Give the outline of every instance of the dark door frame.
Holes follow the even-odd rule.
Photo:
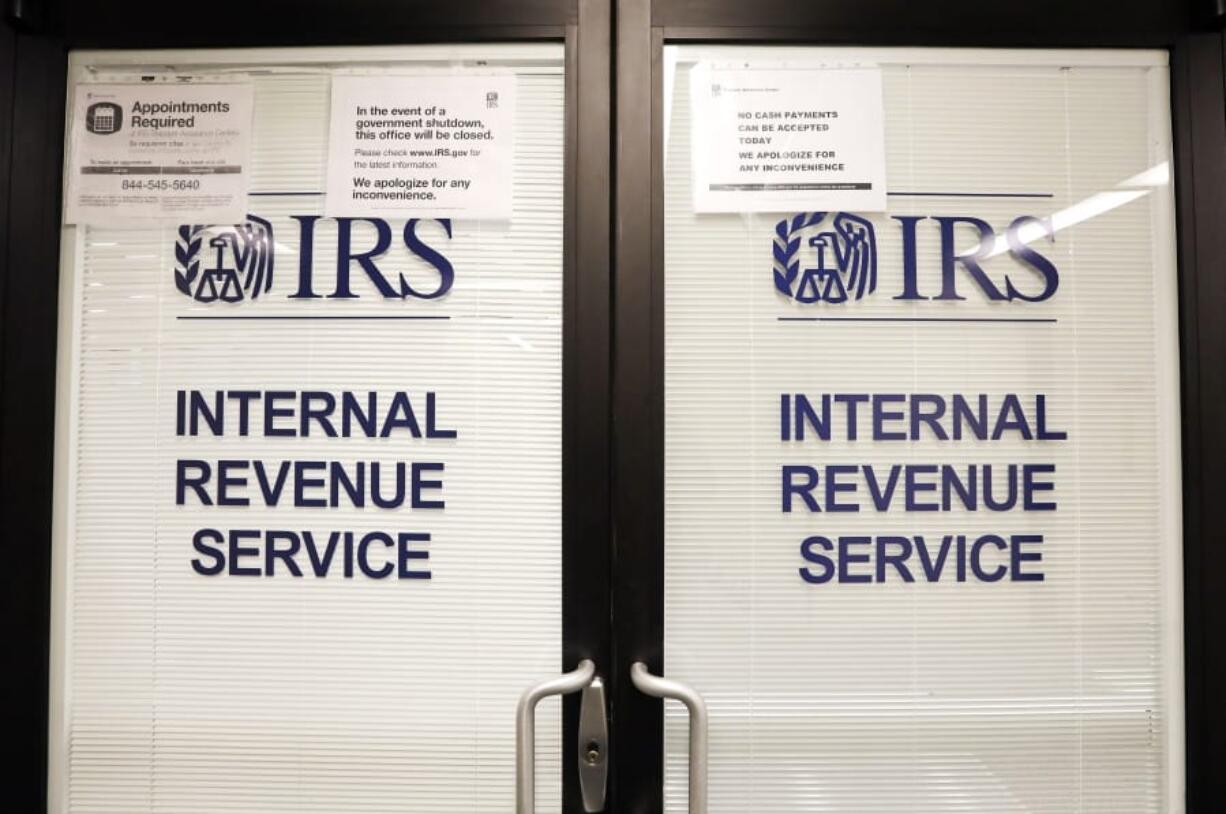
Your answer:
[[[1226,401],[1226,151],[1226,49],[1220,29],[1223,2],[1168,3],[1127,0],[1041,0],[1020,4],[957,0],[917,3],[904,0],[616,0],[616,124],[614,192],[613,546],[614,670],[623,675],[634,661],[645,660],[654,673],[667,675],[663,639],[664,336],[662,263],[664,258],[662,52],[665,43],[1022,47],[1139,47],[1169,49],[1176,172],[1180,325],[1184,527],[1187,796],[1189,812],[1215,811],[1226,794],[1226,775],[1211,764],[1226,744],[1226,706],[1214,688],[1226,685],[1226,655],[1213,636],[1226,627],[1226,550],[1221,529],[1226,528],[1226,503],[1217,496],[1226,480],[1226,428],[1213,412]],[[662,810],[663,764],[663,706],[623,683],[614,688],[614,742],[636,746],[613,766],[623,811],[643,814]]]
[[[221,0],[180,19],[164,2],[92,3],[75,0],[10,0],[0,38],[0,337],[0,511],[5,553],[2,618],[9,684],[5,705],[5,732],[13,748],[12,777],[6,796],[13,811],[45,811],[47,786],[49,616],[59,248],[67,54],[70,49],[282,46],[547,41],[564,42],[566,63],[563,372],[563,654],[558,673],[589,657],[601,668],[610,662],[610,533],[609,482],[610,224],[611,7],[606,0],[402,0]],[[567,811],[583,810],[577,777],[577,695],[564,703],[564,803]]]
[[[15,751],[8,797],[14,810],[45,810],[51,501],[61,172],[67,52],[69,48],[197,47],[549,40],[567,44],[566,326],[564,361],[564,585],[587,586],[564,597],[565,667],[592,656],[609,680],[614,707],[611,811],[654,812],[661,808],[661,704],[637,693],[625,679],[631,662],[641,658],[663,671],[662,514],[662,264],[661,49],[665,41],[957,46],[1160,47],[1170,49],[1177,181],[1183,436],[1187,770],[1189,811],[1210,811],[1226,790],[1226,776],[1211,765],[1226,739],[1226,707],[1212,690],[1226,680],[1226,652],[1213,645],[1215,632],[1226,628],[1224,593],[1226,502],[1214,498],[1226,479],[1226,427],[1210,411],[1226,401],[1226,217],[1226,50],[1209,1],[1202,16],[1180,3],[1037,0],[1024,6],[954,0],[920,4],[899,0],[655,0],[350,0],[222,0],[183,20],[154,0],[109,4],[61,0],[10,0],[0,35],[0,197],[0,519],[5,549],[2,625],[8,663],[4,722]],[[575,787],[574,749],[566,750],[566,810],[581,810]],[[566,706],[566,732],[574,732],[574,700]]]

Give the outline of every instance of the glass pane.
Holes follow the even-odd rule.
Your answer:
[[[688,47],[667,48],[665,197],[666,533],[665,657],[668,676],[694,685],[711,705],[711,812],[1174,811],[1183,808],[1178,372],[1168,76],[1165,53]],[[882,75],[888,211],[851,215],[795,211],[702,214],[694,207],[693,152],[711,128],[693,115],[698,71],[733,63],[747,69],[879,66]],[[686,719],[682,707],[666,706],[666,810],[686,811]],[[853,252],[871,250],[872,283],[852,288]]]
[[[55,811],[507,812],[514,806],[514,707],[523,688],[557,671],[561,660],[561,367],[563,260],[563,51],[551,45],[76,53],[69,66],[74,84],[182,75],[252,78],[255,102],[249,225],[266,230],[269,282],[259,295],[228,303],[176,285],[197,234],[176,224],[64,227],[51,791]],[[372,77],[510,75],[514,89],[511,218],[505,221],[369,219],[346,222],[324,216],[331,77],[339,72]],[[538,711],[538,811],[561,810],[560,705],[553,698]],[[231,269],[250,236],[228,225],[206,229],[201,268]],[[360,259],[344,262],[353,298],[335,296],[341,235]],[[318,298],[294,298],[304,274],[314,275]],[[248,505],[219,505],[224,475],[229,498]],[[398,291],[381,291],[375,273]]]

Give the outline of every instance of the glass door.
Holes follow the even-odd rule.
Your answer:
[[[552,695],[528,710],[536,747],[517,757],[517,706],[524,691],[600,652],[602,630],[574,620],[575,609],[603,595],[599,551],[565,554],[564,536],[593,515],[573,508],[592,478],[564,477],[564,399],[583,406],[588,396],[563,362],[576,352],[573,180],[574,134],[562,42],[384,47],[74,52],[69,59],[65,219],[61,240],[61,302],[51,674],[49,810],[510,811],[527,769],[536,777],[524,811],[562,811],[564,761],[575,786],[575,734],[564,741],[561,703]],[[238,195],[242,210],[228,219],[197,215]]]
[[[1164,52],[680,47],[665,49],[664,238],[664,647],[668,675],[702,692],[710,713],[709,811],[937,811],[960,805],[983,811],[1172,811],[1183,797],[1180,483],[1176,283],[1167,59]],[[720,148],[720,124],[735,115],[743,162],[789,163],[788,123],[828,122],[829,163],[852,161],[827,86],[868,76],[879,86],[883,122],[886,198],[881,212],[829,211],[821,204],[784,208],[743,193],[744,211],[710,212],[702,153]],[[665,706],[665,811],[686,811],[688,727],[684,709]],[[800,105],[744,97],[774,83],[780,100],[797,74],[815,92]]]

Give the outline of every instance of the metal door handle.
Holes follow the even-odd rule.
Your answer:
[[[687,685],[651,674],[643,662],[635,662],[631,667],[631,677],[634,684],[641,692],[650,696],[678,700],[686,705],[689,715],[689,814],[707,814],[708,715],[705,703],[700,694]]]
[[[526,690],[521,697],[517,706],[516,735],[516,814],[535,814],[535,710],[539,701],[547,696],[573,693],[589,685],[595,675],[595,665],[590,659],[581,660],[575,670],[542,682]]]

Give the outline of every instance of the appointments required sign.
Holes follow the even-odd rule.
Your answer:
[[[67,185],[66,222],[103,224],[135,220],[175,222],[239,221],[245,213],[253,104],[253,89],[249,82],[200,82],[179,80],[175,83],[83,84],[76,86],[71,117],[71,153]]]
[[[509,74],[388,76],[342,75],[332,79],[331,116],[326,212],[331,216],[442,216],[503,220],[511,216],[511,149],[515,102],[515,81]]]
[[[805,68],[799,67],[760,69],[704,63],[694,69],[691,88],[696,127],[693,148],[694,178],[694,207],[696,212],[781,212],[806,208],[882,211],[886,206],[884,135],[881,75],[876,67]]]

